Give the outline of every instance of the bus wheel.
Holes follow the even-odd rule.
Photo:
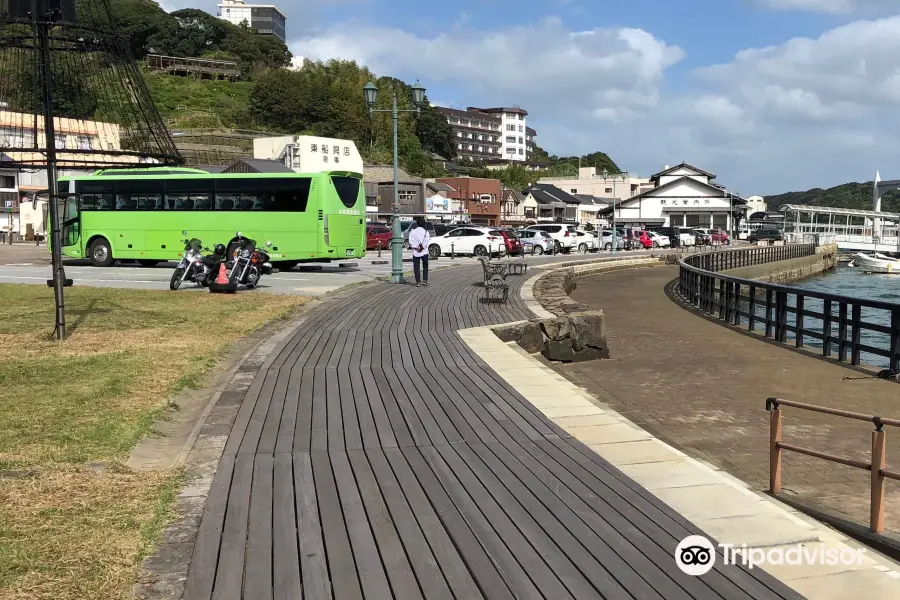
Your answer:
[[[114,261],[109,243],[105,238],[99,238],[92,242],[89,251],[89,258],[92,265],[99,267],[109,267]]]
[[[137,260],[138,264],[144,267],[153,267],[157,265],[160,261],[152,260]]]

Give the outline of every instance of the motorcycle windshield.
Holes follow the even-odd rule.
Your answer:
[[[196,251],[200,251],[202,247],[202,243],[200,239],[194,238],[193,238],[188,242],[188,247],[192,250]]]

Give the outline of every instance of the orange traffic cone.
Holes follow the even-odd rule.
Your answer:
[[[220,264],[220,267],[218,275],[216,279],[216,284],[228,284],[229,282],[226,273],[226,269],[224,264]]]
[[[226,273],[226,268],[224,264],[220,264],[220,268],[215,282],[210,283],[209,287],[210,293],[224,293],[231,294],[235,293],[237,289],[237,285],[230,282]]]

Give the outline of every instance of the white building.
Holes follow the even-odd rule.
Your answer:
[[[223,19],[235,25],[240,25],[245,21],[249,27],[257,30],[261,34],[273,35],[282,41],[286,42],[286,15],[273,4],[250,4],[242,0],[223,0],[218,6],[218,16]]]
[[[720,185],[713,183],[715,175],[686,163],[667,168],[649,178],[655,187],[633,197],[615,204],[615,220],[617,224],[645,227],[662,226],[713,228],[730,230],[735,216],[743,215],[746,211],[747,201]],[[613,206],[600,212],[607,219],[612,218]]]
[[[17,172],[11,169],[9,170],[0,168],[0,231],[18,233],[20,229],[19,206],[21,201],[17,178]],[[5,157],[0,154],[0,165]]]
[[[768,211],[767,202],[763,197],[755,195],[747,198],[747,212],[749,216],[760,212],[764,213]]]
[[[644,178],[634,175],[616,173],[605,176],[594,167],[581,167],[577,178],[557,177],[540,178],[539,182],[553,185],[573,195],[587,195],[610,200],[614,198],[618,201],[632,197],[652,189],[654,185],[649,178]]]
[[[259,138],[254,139],[254,158],[279,161],[296,172],[311,173],[327,171],[346,171],[362,174],[364,170],[363,160],[354,142],[349,140],[311,136],[294,135]]]
[[[505,166],[507,162],[526,163],[530,160],[535,146],[536,131],[527,125],[528,112],[518,106],[485,108],[469,107],[465,110],[442,107],[434,108],[446,117],[452,129],[459,157],[467,159],[493,163]]]

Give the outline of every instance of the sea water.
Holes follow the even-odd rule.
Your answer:
[[[900,306],[900,275],[876,274],[867,274],[858,269],[842,265],[831,272],[795,283],[793,287],[863,299],[868,299],[896,303]],[[889,349],[890,344],[889,335],[862,329],[860,336],[860,343],[879,348]],[[863,307],[861,313],[864,322],[886,326],[890,326],[890,311],[869,309]],[[861,361],[880,368],[889,367],[887,358],[862,352]],[[813,298],[805,298],[805,309],[817,312],[823,311],[823,301]],[[804,323],[805,327],[822,332],[822,320],[807,318]],[[833,303],[834,318],[832,328],[832,336],[837,336],[837,303]],[[822,342],[808,337],[804,341],[807,346],[822,348]],[[833,355],[837,355],[837,344],[832,342]],[[791,313],[789,321],[793,324],[795,318]],[[852,317],[849,306],[847,318]],[[792,306],[795,301],[791,298]]]

